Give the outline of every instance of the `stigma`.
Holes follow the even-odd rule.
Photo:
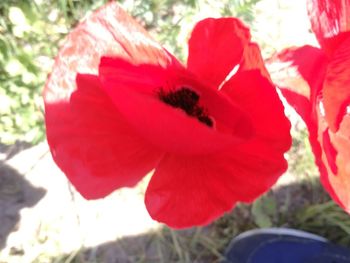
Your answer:
[[[202,123],[209,127],[213,127],[213,120],[209,116],[208,111],[203,107],[199,105],[199,101],[200,97],[196,92],[191,89],[187,87],[183,86],[178,89],[174,90],[165,91],[164,89],[160,88],[158,95],[160,100],[169,105],[175,108],[178,108],[184,111],[188,115],[195,118]]]

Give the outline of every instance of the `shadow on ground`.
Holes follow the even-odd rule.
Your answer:
[[[88,263],[92,262],[111,263],[134,263],[138,262],[149,263],[166,263],[179,262],[183,263],[190,262],[192,263],[207,262],[215,263],[221,257],[220,252],[213,253],[214,245],[211,250],[207,248],[208,244],[205,243],[210,239],[209,234],[210,228],[196,228],[187,230],[175,231],[164,227],[161,229],[144,234],[135,236],[124,237],[112,242],[108,242],[95,247],[85,248],[79,251],[76,251],[71,254],[61,255],[52,260],[51,262],[64,263],[62,262],[79,263]],[[204,240],[203,237],[208,237],[207,241]]]
[[[258,216],[254,211],[253,205],[239,204],[233,212],[227,214],[206,228],[196,228],[180,231],[174,231],[165,227],[157,231],[133,237],[124,237],[115,241],[102,244],[95,247],[87,248],[54,258],[51,262],[59,263],[63,262],[86,263],[94,262],[113,263],[160,263],[164,262],[169,263],[177,262],[186,263],[217,263],[222,261],[224,252],[232,238],[245,231],[259,227]],[[324,236],[334,242],[350,248],[350,235],[343,229],[350,226],[350,217],[335,204],[330,199],[317,180],[308,180],[277,188],[264,195],[263,202],[271,204],[271,200],[275,201],[276,209],[270,213],[266,214],[269,218],[272,227],[288,227],[307,231]]]
[[[29,143],[24,141],[17,141],[12,145],[8,145],[1,143],[0,144],[0,153],[6,157],[4,159],[6,160],[11,158],[22,151],[31,147],[32,147],[32,144]]]
[[[42,188],[35,187],[28,182],[23,175],[19,174],[16,170],[6,164],[2,161],[0,161],[0,250],[5,247],[6,241],[8,236],[11,232],[16,230],[20,217],[20,212],[22,208],[34,206],[45,195],[46,191]],[[8,152],[8,159],[26,147],[18,149],[20,148],[7,148]],[[6,148],[2,145],[0,150],[4,150]]]

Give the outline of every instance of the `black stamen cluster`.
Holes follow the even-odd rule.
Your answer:
[[[185,87],[181,87],[180,89],[168,91],[165,91],[161,88],[159,92],[159,97],[163,102],[176,108],[179,108],[183,110],[190,116],[195,117],[201,122],[210,127],[213,127],[213,122],[208,115],[208,114],[202,107],[198,105],[199,99],[199,95],[195,92],[189,88]]]

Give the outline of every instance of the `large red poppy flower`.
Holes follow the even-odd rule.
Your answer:
[[[196,25],[189,41],[189,56],[186,68],[155,41],[129,16],[114,3],[110,3],[96,12],[71,32],[66,43],[59,53],[52,73],[46,85],[44,93],[46,112],[47,137],[54,160],[81,194],[87,199],[102,198],[118,188],[133,186],[148,173],[154,170],[146,192],[145,203],[150,214],[154,219],[176,228],[207,224],[227,211],[231,210],[237,201],[250,202],[269,189],[286,169],[287,165],[283,155],[290,146],[290,125],[284,114],[283,107],[264,67],[257,45],[250,43],[250,31],[236,18],[206,19]],[[225,79],[237,65],[239,70],[232,77]]]
[[[338,204],[350,213],[350,90],[350,0],[308,0],[308,11],[312,27],[321,47],[304,46],[300,48],[290,48],[285,50],[272,59],[273,71],[272,78],[281,88],[283,94],[304,120],[309,130],[309,136],[316,162],[320,170],[321,180],[326,189]]]

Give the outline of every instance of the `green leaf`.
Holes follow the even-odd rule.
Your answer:
[[[273,218],[275,217],[277,209],[277,205],[275,199],[271,197],[265,196],[263,196],[254,202],[252,208],[252,212],[255,224],[261,228],[273,227]]]

